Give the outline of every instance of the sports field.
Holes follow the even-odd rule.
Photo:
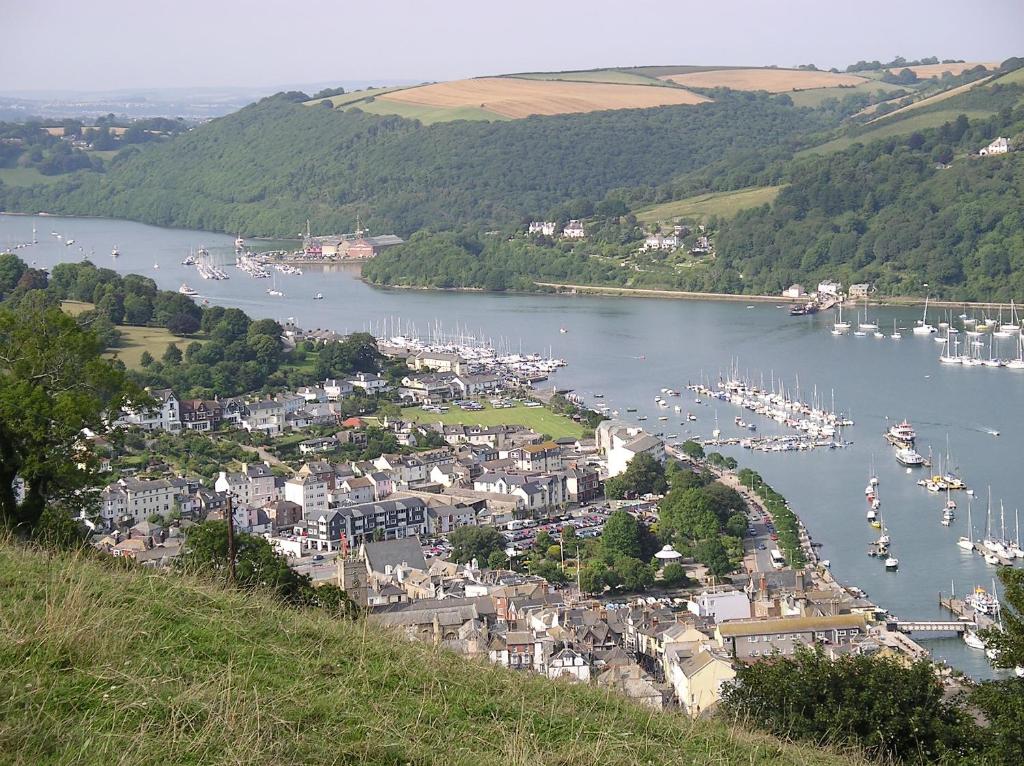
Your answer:
[[[865,82],[867,78],[851,74],[841,74],[809,70],[797,70],[758,68],[749,69],[726,69],[665,75],[660,78],[685,86],[707,88],[724,87],[736,90],[779,92],[843,86],[855,86]]]
[[[705,194],[661,204],[636,212],[637,220],[644,223],[666,222],[681,218],[695,218],[703,220],[713,215],[727,218],[731,217],[741,210],[771,203],[775,198],[782,187],[777,185],[768,187],[755,187],[733,191]]]
[[[581,437],[585,427],[564,416],[556,414],[544,407],[530,408],[520,404],[512,408],[494,409],[485,403],[485,410],[473,412],[466,411],[452,405],[448,412],[440,414],[426,412],[418,407],[404,408],[401,416],[407,420],[422,423],[435,423],[491,426],[504,425],[522,425],[552,438]]]
[[[680,88],[665,88],[640,85],[519,79],[499,77],[492,77],[439,83],[401,90],[380,96],[376,101],[391,104],[411,104],[428,107],[455,109],[474,107],[496,113],[509,118],[633,108],[647,108],[659,106],[702,103],[709,99]]]

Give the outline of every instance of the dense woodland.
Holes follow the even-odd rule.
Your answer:
[[[478,229],[517,224],[576,198],[597,203],[613,189],[665,182],[679,174],[705,166],[726,152],[758,150],[794,141],[799,133],[826,126],[811,110],[793,108],[776,96],[732,93],[710,104],[531,118],[506,122],[455,122],[424,127],[417,121],[302,105],[305,94],[278,94],[165,143],[121,153],[104,174],[85,172],[60,185],[0,189],[0,208],[114,216],[163,225],[262,235],[294,236],[310,217],[314,228],[322,232],[352,230],[358,213],[373,232],[393,232],[406,236],[421,229],[440,230],[470,226]]]

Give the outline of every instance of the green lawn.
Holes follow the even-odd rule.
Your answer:
[[[993,80],[988,83],[989,87],[996,84],[1004,85],[1015,84],[1024,85],[1024,67],[1012,71]]]
[[[404,89],[413,86],[392,86],[388,87],[371,88],[347,93],[335,96],[327,97],[336,107],[351,104],[369,97],[373,97],[394,91]],[[315,99],[304,102],[305,105],[312,106],[319,105],[324,99]]]
[[[912,90],[914,89],[877,81],[870,81],[850,87],[834,87],[811,89],[787,93],[793,101],[796,106],[816,108],[827,98],[835,98],[841,100],[848,95],[856,93],[863,93],[874,94],[881,90],[887,93],[903,90]]]
[[[960,114],[965,114],[970,119],[982,119],[993,115],[992,111],[982,110],[943,109],[945,110],[928,111],[891,122],[879,123],[877,127],[855,136],[844,136],[814,147],[802,150],[797,156],[841,151],[848,148],[855,143],[867,143],[878,139],[907,134],[919,130],[938,127],[946,122],[954,121]]]
[[[496,120],[505,120],[509,118],[491,111],[477,107],[438,107],[381,99],[376,99],[371,102],[360,102],[351,104],[348,108],[357,108],[369,113],[380,115],[396,115],[409,119],[416,119],[426,125],[459,120],[489,121]]]
[[[581,437],[584,431],[584,426],[564,416],[558,415],[543,407],[530,408],[520,405],[505,409],[494,409],[485,403],[485,410],[473,412],[463,410],[453,405],[449,411],[440,415],[424,411],[418,407],[407,408],[401,413],[404,419],[421,423],[437,423],[491,426],[502,425],[523,425],[541,434],[546,434],[552,438],[571,437]]]
[[[13,186],[29,186],[41,183],[52,183],[60,179],[62,176],[50,176],[41,174],[36,168],[29,168],[18,167],[14,168],[0,168],[0,182],[6,185]]]
[[[177,336],[164,328],[117,325],[117,329],[121,334],[121,340],[118,346],[107,351],[105,355],[120,359],[128,368],[138,368],[142,353],[148,351],[156,360],[161,358],[169,343],[176,343],[183,353],[187,345],[195,341],[202,342],[202,339]],[[61,302],[61,309],[74,317],[95,307],[93,303],[66,300]]]
[[[151,571],[106,557],[35,550],[0,539],[0,754],[0,761],[10,765],[65,764],[104,766],[115,764],[246,764],[253,766],[348,764],[481,766],[487,764],[585,766],[687,765],[840,766],[853,762],[845,755],[747,732],[720,721],[693,721],[677,711],[657,711],[601,689],[493,667],[368,622],[340,619],[323,612],[286,608],[262,590],[234,590],[172,570]]]
[[[666,222],[679,218],[696,218],[705,219],[712,215],[728,218],[733,216],[741,210],[771,203],[775,199],[782,186],[756,187],[733,191],[706,194],[665,203],[636,212],[638,220],[645,223]]]

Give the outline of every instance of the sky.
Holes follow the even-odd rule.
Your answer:
[[[712,3],[687,0],[513,0],[499,3],[492,0],[291,0],[174,0],[158,3],[129,0],[0,0],[0,29],[4,29],[0,91],[74,90],[97,91],[131,88],[263,86],[340,82],[419,82],[514,72],[660,64],[796,65],[806,63],[841,68],[860,59],[889,61],[894,55],[996,61],[1024,53],[1024,0],[855,0],[844,5],[824,0],[721,0]]]

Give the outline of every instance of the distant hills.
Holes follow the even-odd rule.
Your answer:
[[[1018,225],[983,218],[975,233],[920,261],[907,262],[905,247],[883,248],[870,233],[897,207],[920,208],[919,217],[960,217],[971,205],[1003,210],[988,195],[1014,192],[1017,153],[1004,161],[1011,175],[974,185],[984,167],[960,163],[997,134],[1020,134],[1024,86],[1024,60],[937,63],[934,59],[920,62],[860,63],[843,71],[715,66],[667,66],[519,74],[349,92],[326,90],[317,99],[300,92],[278,93],[160,144],[126,148],[104,163],[103,172],[82,171],[33,184],[15,168],[0,170],[0,207],[11,210],[104,215],[165,225],[274,236],[295,236],[309,218],[317,232],[350,231],[358,218],[375,233],[454,232],[465,243],[487,231],[517,232],[531,219],[592,218],[605,239],[557,245],[558,253],[508,259],[482,240],[480,253],[495,252],[495,262],[470,271],[482,275],[465,286],[529,286],[540,275],[532,264],[562,264],[546,281],[590,279],[629,286],[740,292],[773,291],[784,281],[809,280],[822,271],[871,280],[894,292],[928,279],[954,295],[1010,288],[996,267],[981,269],[979,247],[1010,247]],[[682,263],[664,259],[641,265],[634,256],[643,229],[680,222],[712,222],[716,229],[714,258]],[[438,282],[396,249],[371,271],[379,281],[409,283]],[[845,196],[850,170],[865,163],[875,171],[856,175],[858,203],[838,207],[818,204],[801,190],[812,185],[825,199]],[[953,194],[936,174],[948,164],[962,187]],[[912,245],[923,254],[940,245],[928,240]],[[614,228],[603,226],[610,216],[620,219]],[[605,261],[588,259],[598,249]]]

